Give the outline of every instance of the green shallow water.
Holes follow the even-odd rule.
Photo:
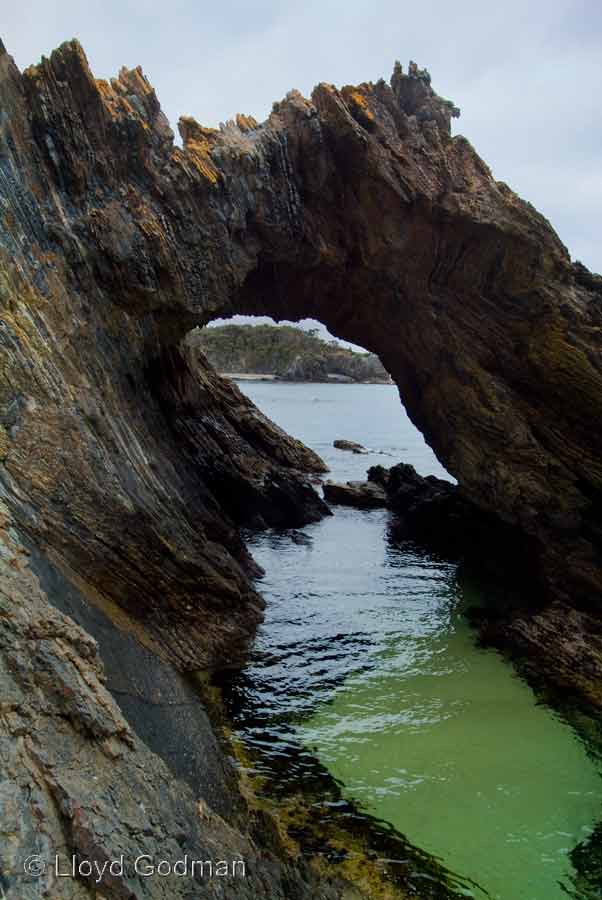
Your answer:
[[[498,900],[549,900],[602,898],[602,884],[595,884],[585,893],[572,886],[577,875],[569,855],[602,818],[602,770],[572,727],[549,707],[538,703],[531,689],[497,652],[479,648],[461,610],[488,600],[458,581],[457,565],[393,539],[388,512],[336,508],[334,516],[297,532],[264,532],[248,536],[250,549],[267,574],[259,586],[267,601],[266,620],[260,630],[250,662],[230,686],[231,712],[237,733],[253,752],[258,772],[266,774],[284,795],[313,784],[312,754],[341,782],[343,794],[376,818],[392,824],[408,841],[435,855],[462,879],[471,879]],[[254,384],[243,387],[269,416],[322,454],[337,479],[362,478],[369,465],[407,460],[423,474],[446,475],[416,430],[402,413],[395,388],[387,386]],[[359,457],[332,449],[336,437],[356,439],[372,449]],[[600,865],[588,848],[580,855],[584,870]]]
[[[537,704],[532,691],[495,652],[476,647],[473,633],[456,609],[426,633],[399,638],[370,674],[351,677],[299,729],[299,734],[352,796],[373,814],[390,822],[424,849],[443,859],[448,867],[479,882],[491,896],[503,900],[561,900],[572,887],[573,870],[568,855],[577,843],[588,837],[602,810],[602,785],[599,770],[573,731],[548,708]]]

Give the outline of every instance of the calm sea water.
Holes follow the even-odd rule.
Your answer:
[[[242,737],[261,754],[266,766],[290,758],[291,777],[299,777],[299,756],[290,749],[300,741],[343,783],[345,794],[375,816],[386,821],[460,875],[473,880],[499,900],[562,900],[573,889],[570,851],[590,834],[602,811],[602,785],[599,768],[570,726],[550,709],[537,703],[531,690],[495,651],[480,649],[461,612],[467,604],[481,601],[470,586],[459,582],[455,565],[390,538],[388,512],[335,508],[335,516],[296,532],[271,532],[249,536],[250,550],[267,572],[260,586],[269,606],[251,661],[238,680],[236,723]],[[362,478],[369,465],[410,461],[421,474],[446,474],[402,411],[395,386],[245,383],[240,386],[268,416],[321,454],[336,479]],[[357,440],[372,451],[358,457],[332,448],[335,438]]]

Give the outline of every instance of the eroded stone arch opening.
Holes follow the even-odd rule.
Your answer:
[[[400,514],[395,529],[396,539],[414,539],[425,548],[452,560],[468,560],[471,566],[477,565],[484,577],[499,577],[501,582],[499,594],[514,592],[522,577],[532,578],[536,571],[528,551],[536,548],[505,523],[501,523],[488,511],[482,512],[468,500],[438,495],[434,502],[416,488],[414,504],[418,499],[421,509],[414,508],[411,520],[405,518],[405,510],[395,500],[396,491],[398,500],[411,490],[411,479],[419,473],[403,475],[399,472],[395,477],[396,485],[387,502],[394,513]],[[263,527],[276,526],[294,527],[324,516],[328,511],[322,506],[311,505],[304,511],[303,497],[298,511],[286,505],[274,515],[249,517],[245,504],[252,510],[258,506],[257,497],[239,489],[235,482],[225,482],[219,497],[240,524]],[[245,311],[240,313],[228,309],[232,316],[242,318],[245,326],[251,328],[258,317],[264,322],[278,324],[273,316],[278,316],[282,324],[296,324],[288,318],[290,306],[283,303],[274,285],[268,282],[258,301],[233,308]],[[357,315],[343,323],[335,340],[344,341],[341,332],[354,348],[370,352],[367,347],[349,341],[349,337],[362,334],[372,327],[373,346],[383,347],[382,330],[373,320],[369,327]],[[393,457],[385,452],[379,459],[372,458],[353,477],[365,482],[366,477],[378,479],[377,473],[368,473],[369,466],[387,469],[400,463],[411,470],[415,461],[401,448]],[[450,475],[433,452],[432,459],[420,459],[418,464],[423,476],[433,475],[447,479]],[[331,460],[335,473],[324,473],[312,460],[302,456],[291,459],[294,468],[315,473],[327,479],[336,478],[336,461]],[[206,357],[195,358],[195,351],[204,350],[202,342],[194,340],[196,329],[187,336],[184,345],[188,354],[192,349],[191,363],[204,369]],[[324,299],[317,291],[312,294],[313,306],[295,306],[297,323],[306,317],[303,313],[319,310]],[[303,435],[302,420],[283,422],[276,416],[278,425],[285,427],[290,435]],[[397,395],[398,419],[405,418],[404,395],[393,378],[391,387]],[[362,436],[351,423],[349,433],[332,432],[328,440],[344,437],[361,442]],[[238,388],[265,412],[260,399],[244,381]],[[510,556],[514,561],[514,577],[509,579],[504,561]],[[227,368],[215,362],[220,373],[244,373],[244,368]],[[425,437],[410,417],[409,425],[421,443]],[[325,493],[327,502],[336,501],[334,488],[328,484]],[[389,432],[395,432],[395,422],[391,419]],[[529,601],[535,604],[536,596],[532,590]],[[310,319],[325,328],[324,320]],[[226,326],[232,319],[218,317]],[[274,493],[271,497],[278,507],[279,499]],[[232,496],[240,498],[241,502],[231,503]],[[359,494],[356,502],[360,507],[362,498]],[[303,415],[312,416],[306,408]],[[320,495],[319,478],[316,487]],[[456,482],[451,475],[450,484]]]
[[[143,563],[168,551],[144,611],[160,625],[170,618],[163,606],[167,588],[183,602],[201,580],[206,601],[230,609],[258,602],[245,579],[243,550],[232,521],[223,517],[209,487],[197,424],[211,416],[212,385],[195,384],[178,354],[177,343],[193,326],[230,313],[267,314],[277,318],[317,317],[334,335],[375,351],[393,376],[412,420],[471,501],[534,542],[536,561],[550,596],[598,609],[601,588],[602,432],[591,424],[602,416],[600,279],[572,261],[548,222],[493,175],[466,140],[449,132],[454,105],[438,96],[419,71],[353,87],[318,86],[308,100],[293,90],[261,125],[243,116],[214,131],[188,118],[180,123],[184,147],[178,148],[152,88],[140,70],[123,70],[111,84],[94,79],[78,42],[71,42],[23,74],[0,47],[2,197],[12,215],[0,242],[9,285],[2,297],[11,331],[6,394],[24,396],[11,411],[0,447],[10,478],[12,506],[25,526],[69,555],[77,569],[93,573],[96,584],[116,593],[105,562],[109,552],[125,602],[135,605],[144,589]],[[25,421],[43,430],[48,459],[41,459]],[[114,522],[127,523],[127,540],[116,539]],[[229,640],[226,625],[215,658]],[[92,362],[82,375],[81,356]]]

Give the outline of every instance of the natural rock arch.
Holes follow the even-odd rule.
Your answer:
[[[602,455],[601,279],[572,261],[547,221],[494,177],[466,140],[449,134],[453,105],[435,95],[425,72],[395,70],[392,81],[342,88],[319,84],[309,101],[292,91],[262,126],[243,115],[216,131],[182,119],[183,149],[177,147],[152,89],[139,69],[122,72],[111,84],[93,79],[80,46],[73,41],[21,75],[3,49],[0,54],[2,196],[7,210],[2,243],[12,347],[7,379],[19,391],[17,431],[2,431],[6,478],[17,518],[79,567],[97,560],[95,585],[112,592],[101,561],[118,518],[118,499],[131,525],[119,551],[131,567],[167,567],[169,584],[198,581],[196,566],[210,558],[206,595],[229,616],[235,633],[242,602],[256,603],[241,574],[227,584],[231,556],[245,555],[196,474],[196,501],[186,510],[191,476],[182,461],[174,462],[158,429],[155,386],[187,417],[202,413],[208,394],[194,386],[176,344],[191,327],[231,313],[267,314],[277,318],[317,317],[332,333],[377,352],[397,383],[409,415],[471,500],[528,535],[550,595],[592,607],[599,604]],[[199,521],[208,529],[210,551],[191,534]],[[31,456],[41,435],[53,459]],[[105,523],[91,525],[100,498],[107,510]],[[212,656],[220,655],[229,635],[224,634]],[[169,540],[159,523],[169,521]],[[145,543],[154,533],[151,557]],[[66,515],[77,527],[64,529]]]

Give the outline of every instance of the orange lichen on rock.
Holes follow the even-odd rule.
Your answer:
[[[216,129],[204,127],[192,117],[181,117],[178,124],[184,147],[185,157],[191,161],[198,172],[208,181],[215,185],[219,179],[219,174],[210,154],[211,149],[219,133]]]
[[[236,123],[239,129],[244,132],[255,130],[258,126],[257,122],[253,116],[236,113]]]
[[[372,113],[370,112],[368,103],[366,97],[357,90],[351,90],[347,96],[355,105],[359,107],[366,112],[367,112],[373,117]]]
[[[369,131],[373,130],[376,122],[376,118],[371,106],[369,97],[367,96],[372,87],[364,84],[357,87],[346,86],[341,90],[341,94],[353,118],[364,128]]]

